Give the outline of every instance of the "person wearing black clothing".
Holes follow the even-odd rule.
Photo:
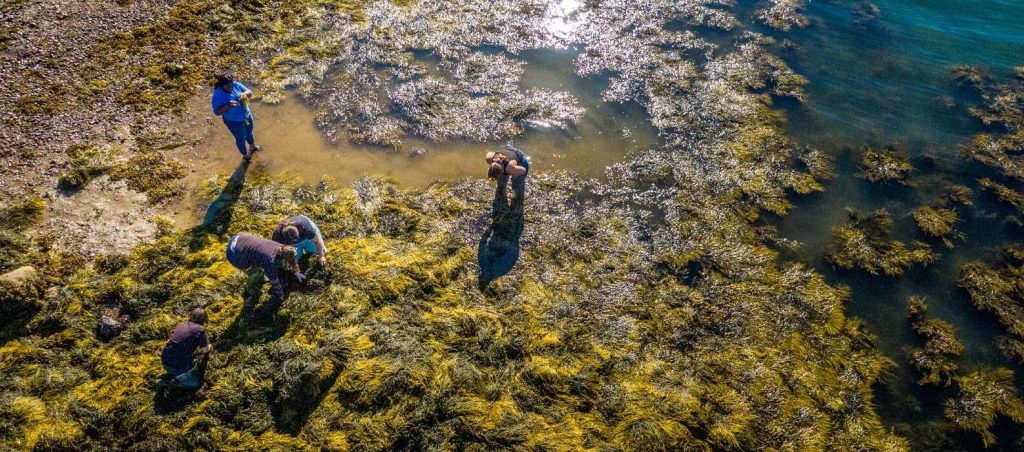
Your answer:
[[[177,386],[189,389],[197,388],[202,384],[197,371],[199,367],[195,362],[195,353],[197,349],[212,350],[212,345],[209,341],[204,325],[206,321],[206,315],[204,309],[196,308],[190,315],[188,321],[177,325],[162,352],[162,362],[167,375]]]
[[[271,295],[283,301],[284,289],[279,274],[279,270],[291,272],[300,283],[304,282],[306,278],[300,271],[296,256],[296,251],[294,247],[245,233],[239,233],[229,240],[226,252],[226,256],[229,262],[242,271],[256,267],[262,268],[271,285]]]
[[[327,265],[325,256],[327,249],[323,237],[317,225],[305,215],[296,215],[280,221],[272,233],[272,240],[295,247],[297,252],[297,259],[301,259],[303,254],[314,254],[318,257],[320,265]]]
[[[509,176],[515,179],[523,179],[529,173],[530,160],[528,156],[520,149],[508,144],[505,148],[500,150],[487,152],[485,156],[485,161],[489,164],[488,173],[488,178],[497,179],[501,176]]]

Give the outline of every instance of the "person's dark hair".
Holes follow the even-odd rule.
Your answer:
[[[298,241],[300,237],[298,228],[295,224],[291,223],[285,223],[282,228],[281,232],[284,239],[289,243],[293,243]]]
[[[196,308],[190,313],[189,318],[189,322],[201,325],[206,324],[207,316],[204,309],[200,308]]]
[[[492,162],[489,168],[488,173],[488,177],[492,179],[496,179],[502,174],[503,170],[503,166],[501,162],[496,160]]]
[[[275,256],[275,260],[280,269],[293,270],[298,266],[296,258],[297,256],[297,249],[288,245],[280,247]]]
[[[229,84],[232,84],[235,80],[233,72],[229,71],[225,71],[216,75],[216,87],[218,87]]]

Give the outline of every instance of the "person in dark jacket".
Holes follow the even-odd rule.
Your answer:
[[[195,362],[195,354],[197,350],[211,351],[213,347],[209,341],[204,325],[206,321],[206,315],[204,309],[196,308],[190,315],[188,321],[178,324],[171,335],[162,352],[162,362],[170,383],[183,388],[190,389],[198,388],[201,384],[199,367]]]
[[[245,233],[239,233],[229,240],[226,252],[226,256],[229,262],[237,268],[244,271],[256,267],[262,268],[271,285],[271,295],[282,301],[285,293],[278,271],[286,271],[292,273],[300,283],[305,281],[306,277],[300,270],[296,257],[297,253],[294,247]]]
[[[297,251],[297,259],[301,259],[303,254],[314,254],[318,257],[320,265],[326,265],[325,255],[327,251],[323,237],[317,225],[305,215],[297,215],[283,219],[278,223],[272,234],[272,240],[295,247]]]
[[[506,175],[515,178],[524,178],[528,174],[530,161],[529,157],[521,150],[509,144],[502,150],[486,152],[485,159],[489,166],[488,173],[488,178],[497,179],[501,176]]]

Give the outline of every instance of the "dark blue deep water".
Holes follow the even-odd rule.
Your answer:
[[[977,177],[999,177],[996,171],[957,157],[957,150],[974,134],[985,129],[966,109],[980,101],[974,93],[955,84],[949,70],[956,65],[980,66],[996,81],[1010,78],[1014,66],[1024,66],[1024,0],[881,0],[869,2],[809,0],[806,13],[812,21],[809,27],[785,33],[758,30],[793,42],[779,47],[788,64],[809,80],[804,103],[781,101],[777,105],[787,113],[787,130],[798,143],[824,150],[836,158],[837,177],[825,185],[826,192],[798,198],[791,214],[777,222],[781,235],[804,243],[800,250],[786,253],[784,258],[807,262],[827,275],[833,283],[849,285],[853,292],[847,312],[866,321],[868,329],[878,337],[877,348],[897,364],[878,390],[875,402],[887,425],[910,438],[915,449],[946,448],[949,444],[935,444],[932,428],[943,418],[942,402],[955,393],[953,389],[919,388],[908,363],[911,347],[919,345],[905,316],[908,295],[926,295],[932,316],[952,323],[967,349],[960,363],[963,372],[982,365],[1011,367],[1021,377],[1024,371],[997,351],[997,337],[1006,333],[991,315],[977,311],[955,282],[961,265],[973,260],[994,263],[1000,246],[1021,242],[1022,229],[1003,223],[1007,211],[978,189]],[[895,219],[894,237],[904,241],[919,239],[930,243],[943,257],[929,268],[916,267],[901,278],[871,277],[862,272],[836,271],[823,259],[831,228],[845,222],[844,206],[866,211],[885,207]],[[950,182],[974,188],[975,206],[961,210],[959,228],[967,237],[950,249],[919,234],[910,215],[913,209],[929,202]],[[910,186],[871,184],[855,177],[857,153],[864,146],[894,145],[910,155],[917,171],[911,174]],[[1015,448],[1022,433],[1002,421],[997,429],[1001,447]],[[975,449],[981,444],[971,435],[959,435],[958,447]]]

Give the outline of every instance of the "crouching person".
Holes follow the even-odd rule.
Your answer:
[[[204,352],[212,351],[212,345],[209,341],[204,324],[207,318],[204,309],[196,308],[190,315],[188,321],[181,323],[177,325],[162,352],[162,363],[167,374],[161,378],[161,384],[189,389],[197,389],[202,383],[202,373],[201,364],[195,363],[195,354],[198,349]]]
[[[284,297],[284,288],[278,271],[284,271],[292,274],[300,284],[307,278],[300,271],[296,256],[296,249],[291,246],[284,245],[275,241],[266,239],[245,233],[241,233],[234,236],[229,240],[226,252],[227,259],[234,266],[243,271],[257,267],[263,270],[271,285],[271,294],[276,300],[283,301]]]
[[[316,255],[320,265],[326,265],[326,255],[327,249],[323,237],[317,225],[305,215],[296,215],[280,221],[272,233],[272,240],[295,247],[297,252],[297,259],[301,259],[304,254]]]

